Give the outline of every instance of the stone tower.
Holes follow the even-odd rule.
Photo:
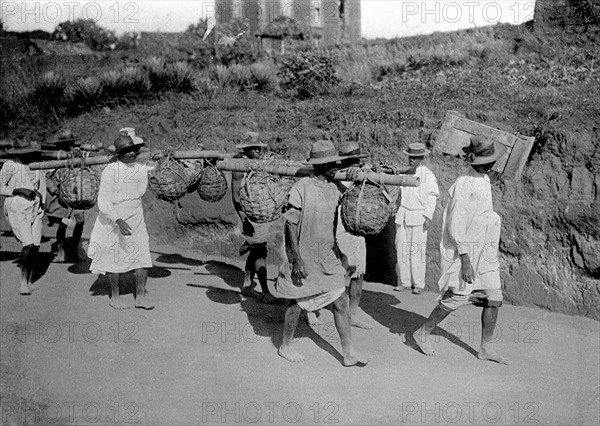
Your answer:
[[[322,33],[324,44],[330,44],[344,42],[355,42],[361,38],[361,0],[215,0],[215,14],[217,25],[236,18],[246,20],[249,24],[250,33],[254,33],[263,28],[274,19],[282,15],[289,17],[299,22],[304,22],[308,24],[317,32]]]

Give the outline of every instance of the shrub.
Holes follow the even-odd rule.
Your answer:
[[[29,102],[44,113],[58,113],[63,109],[66,98],[66,83],[63,77],[54,73],[52,70],[48,72],[44,73],[35,85],[33,90],[29,96]]]
[[[168,90],[183,93],[191,93],[194,89],[194,72],[191,66],[187,62],[179,61],[167,66],[165,70],[165,78],[166,80],[165,85]]]
[[[74,115],[94,109],[99,103],[102,97],[102,87],[99,79],[95,77],[88,77],[86,78],[79,78],[70,89],[68,96],[68,110],[69,114]]]
[[[146,74],[148,78],[150,86],[150,90],[155,93],[159,93],[168,89],[167,73],[166,70],[165,61],[161,58],[154,56],[146,59],[143,62],[142,68]]]
[[[336,74],[335,67],[337,62],[334,57],[323,52],[303,52],[288,56],[283,61],[278,74],[281,79],[281,85],[283,89],[296,91],[297,96],[301,99],[307,99],[316,95],[324,95],[332,93],[339,84],[340,80]]]

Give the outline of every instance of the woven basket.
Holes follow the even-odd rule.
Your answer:
[[[100,180],[97,172],[88,166],[83,165],[80,167],[70,168],[56,175],[58,183],[58,197],[59,203],[73,209],[84,210],[90,209],[96,204],[99,190]]]
[[[224,174],[220,171],[212,164],[208,164],[203,170],[199,180],[197,192],[202,200],[210,202],[218,202],[225,196],[227,189],[227,180]]]
[[[364,181],[361,185],[356,185],[351,188],[343,195],[341,203],[341,217],[343,225],[348,232],[354,235],[360,236],[373,235],[379,234],[387,224],[394,207],[391,198],[382,186]]]
[[[157,198],[168,201],[173,202],[183,197],[187,192],[189,184],[189,176],[187,171],[182,163],[168,156],[159,162],[158,166],[149,174],[149,186]]]
[[[278,219],[281,215],[282,209],[286,201],[289,190],[285,185],[282,185],[281,179],[277,176],[269,174],[263,171],[251,171],[243,180],[241,184],[239,198],[241,207],[247,216],[253,221],[259,223],[270,222]]]

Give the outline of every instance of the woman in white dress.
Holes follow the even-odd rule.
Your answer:
[[[136,289],[135,294],[135,308],[154,309],[146,299],[146,284],[148,273],[146,268],[151,268],[152,264],[149,246],[149,239],[143,214],[142,197],[146,191],[148,182],[148,172],[154,168],[153,163],[143,163],[136,161],[141,147],[145,145],[140,138],[137,144],[127,133],[122,131],[114,143],[117,161],[110,163],[102,173],[98,198],[99,213],[91,235],[88,255],[92,260],[90,271],[97,274],[107,274],[111,287],[110,306],[117,309],[129,308],[120,298],[119,287],[120,274],[135,270]]]

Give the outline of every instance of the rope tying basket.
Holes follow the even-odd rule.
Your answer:
[[[195,188],[199,182],[202,175],[203,165],[201,161],[182,160],[182,163],[185,168],[188,175],[189,187],[187,188]]]
[[[380,233],[386,225],[393,210],[394,206],[391,198],[383,186],[365,180],[359,185],[355,185],[345,192],[342,198],[341,205],[341,217],[343,225],[348,232],[358,236],[375,235]]]
[[[73,209],[84,210],[90,209],[96,204],[99,190],[100,180],[97,172],[85,163],[85,157],[82,157],[80,165],[70,167],[56,176],[59,180],[58,187],[58,202]]]
[[[279,177],[262,171],[253,170],[242,180],[239,197],[241,207],[247,216],[253,221],[259,223],[270,222],[279,218],[286,201],[290,186],[283,185]]]
[[[225,196],[227,189],[227,180],[224,174],[209,162],[202,171],[198,184],[197,192],[202,200],[210,202],[218,202]]]
[[[189,177],[187,169],[180,161],[172,159],[171,153],[168,149],[165,153],[166,155],[164,159],[159,160],[158,165],[149,175],[149,186],[157,198],[168,201],[173,202],[183,197],[187,192],[189,184]]]

